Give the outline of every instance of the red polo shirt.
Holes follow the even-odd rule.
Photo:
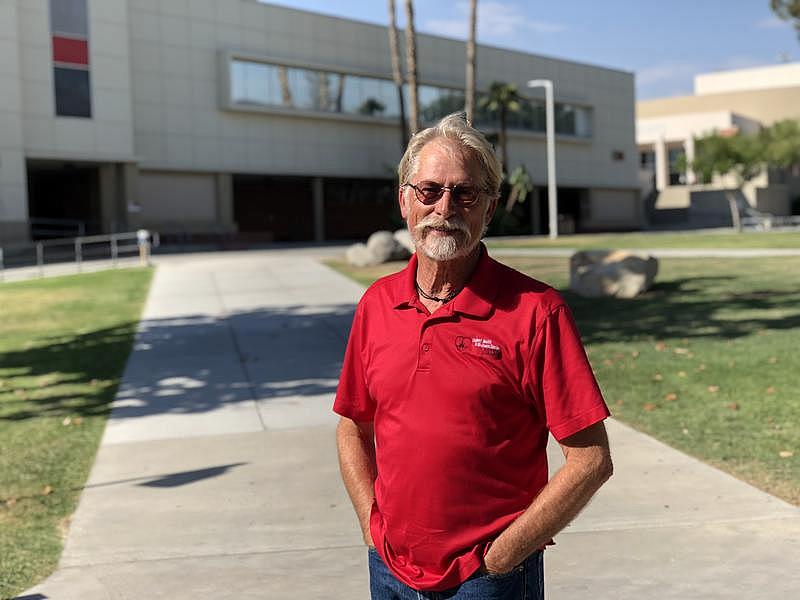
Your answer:
[[[416,255],[404,271],[380,279],[366,291],[356,309],[334,407],[336,413],[358,422],[375,422],[377,475],[370,527],[379,554],[399,580],[416,589],[440,591],[462,583],[479,567],[487,545],[526,509],[548,480],[546,446],[549,431],[560,441],[610,415],[596,383],[573,320],[560,295],[550,287],[489,258],[484,247],[480,261],[468,284],[452,301],[432,314],[419,302],[415,288]]]

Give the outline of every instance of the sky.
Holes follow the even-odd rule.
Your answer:
[[[478,0],[478,43],[634,72],[636,76],[637,100],[692,94],[694,74],[800,61],[800,40],[791,25],[776,18],[769,8],[769,0],[642,0],[570,1]],[[462,40],[466,38],[469,2],[462,0],[418,0],[414,3],[416,31]],[[387,1],[380,0],[270,0],[270,3],[383,25],[388,25]],[[404,27],[404,0],[396,0],[399,26]]]

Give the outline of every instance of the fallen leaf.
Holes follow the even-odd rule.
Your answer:
[[[5,502],[6,506],[9,508],[13,507],[17,502],[17,498],[11,497],[12,498],[8,498]]]
[[[695,354],[693,352],[689,352],[685,355],[689,358],[694,358]]]
[[[678,377],[684,378],[687,377],[687,373],[684,371],[679,371],[678,373]]]
[[[704,364],[700,364],[697,368],[698,371],[702,371],[706,370],[706,365]]]
[[[53,488],[49,485],[45,485],[42,491],[42,495],[46,496],[51,494],[53,492]]]
[[[682,431],[682,432],[684,435],[688,435],[689,434],[689,430],[687,428],[683,428]]]
[[[607,366],[609,366],[613,365],[613,361],[610,359],[605,359],[604,361],[603,359],[603,364]]]
[[[775,364],[778,362],[778,358],[773,356],[768,359],[768,362],[771,364]]]
[[[779,452],[779,456],[782,458],[788,458],[794,455],[794,451],[785,450],[783,450]]]
[[[632,351],[631,354],[632,358],[636,359],[640,355],[639,351]]]
[[[624,400],[620,399],[618,399],[615,401],[615,405],[617,406],[621,406],[624,404]]]
[[[661,381],[663,380],[663,376],[659,373],[657,373],[653,375],[652,379],[655,381]]]
[[[62,424],[63,426],[67,426],[71,425],[71,421],[72,422],[70,417],[67,417],[63,419]]]
[[[720,390],[719,386],[715,385],[711,385],[707,388],[710,393],[716,393]]]
[[[643,409],[648,412],[650,412],[656,409],[657,405],[653,403],[646,403],[643,405]]]
[[[655,350],[660,352],[665,350],[666,348],[666,344],[662,342],[658,342],[654,347]]]
[[[674,354],[684,355],[689,354],[690,350],[687,348],[677,347],[673,349]]]
[[[773,386],[770,386],[766,389],[766,393],[769,394],[773,394],[777,391],[776,390]]]
[[[76,417],[73,421],[74,424],[77,425],[81,425],[83,420],[82,417]]]
[[[729,404],[728,403],[728,408],[733,411],[737,411],[740,409],[740,405],[738,403],[734,402]]]
[[[688,338],[684,338],[683,337],[682,342],[684,345],[688,345],[689,343],[689,342]]]
[[[665,395],[664,399],[669,402],[676,401],[678,397],[677,394],[673,393],[669,393]]]

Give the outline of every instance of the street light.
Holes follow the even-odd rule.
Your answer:
[[[538,79],[528,81],[527,86],[531,88],[538,87],[542,87],[545,89],[546,111],[546,127],[547,161],[548,201],[549,223],[549,237],[554,240],[558,235],[558,217],[556,179],[555,154],[555,138],[554,115],[553,84],[551,80]]]

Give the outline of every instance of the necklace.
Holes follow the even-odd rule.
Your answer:
[[[415,285],[418,292],[423,298],[433,301],[441,303],[446,303],[450,301],[460,292],[460,288],[453,290],[445,296],[440,298],[429,294],[424,291],[415,280]]]

